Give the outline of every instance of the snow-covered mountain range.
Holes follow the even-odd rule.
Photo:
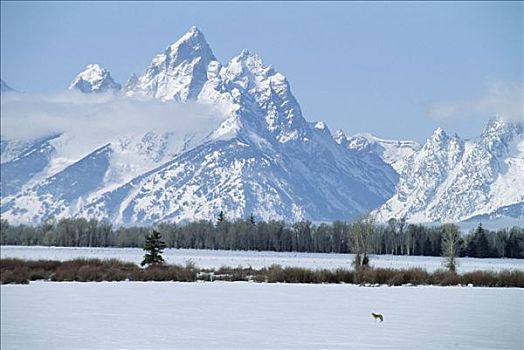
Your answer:
[[[2,139],[1,144],[1,215],[10,221],[35,223],[51,217],[83,216],[109,220],[116,224],[150,224],[165,220],[180,221],[215,218],[218,212],[224,211],[229,218],[247,217],[251,213],[264,220],[279,219],[291,221],[306,219],[318,221],[347,220],[373,209],[380,220],[403,216],[415,222],[462,220],[481,215],[506,215],[523,218],[524,188],[524,146],[522,126],[493,120],[477,140],[466,140],[448,136],[440,129],[422,146],[412,141],[384,140],[369,134],[346,135],[338,129],[333,135],[324,122],[307,122],[285,76],[263,62],[258,55],[244,49],[227,63],[218,62],[204,36],[195,26],[186,33],[155,57],[142,74],[133,74],[123,86],[114,81],[109,71],[96,64],[91,64],[72,81],[68,89],[98,96],[109,94],[117,99],[205,107],[213,115],[203,123],[190,116],[161,130],[148,128],[148,114],[140,128],[131,132],[126,128],[107,137],[87,143],[68,131],[61,130],[30,140]]]
[[[400,178],[395,195],[376,211],[380,221],[384,221],[393,217],[407,217],[413,222],[458,221],[470,220],[476,217],[493,219],[502,216],[520,218],[522,225],[524,216],[524,135],[522,125],[491,119],[480,137],[470,140],[463,140],[457,135],[449,136],[441,128],[437,129],[420,150],[403,159],[403,165],[399,170]]]
[[[222,209],[229,218],[245,217],[251,213],[260,218],[294,220],[304,219],[319,220],[349,219],[376,207],[392,196],[398,177],[394,169],[375,155],[366,157],[335,142],[325,124],[306,121],[285,77],[266,64],[255,54],[245,50],[225,64],[218,62],[201,32],[195,26],[162,53],[154,57],[150,65],[141,76],[133,75],[121,91],[125,96],[158,99],[167,103],[195,103],[214,106],[223,116],[207,126],[206,133],[181,135],[171,130],[161,133],[149,131],[145,122],[142,138],[118,135],[77,158],[64,156],[76,141],[66,133],[59,133],[31,142],[2,140],[2,217],[12,221],[37,222],[48,217],[85,216],[108,219],[118,224],[152,223],[164,220],[180,221],[214,217]],[[79,74],[70,87],[86,93],[118,88],[109,73],[98,65],[89,65],[87,70]]]

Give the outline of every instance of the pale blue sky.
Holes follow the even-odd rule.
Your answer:
[[[116,80],[122,84],[132,72],[140,73],[147,67],[154,55],[176,40],[192,25],[197,25],[204,33],[217,58],[222,62],[226,62],[246,47],[287,76],[307,120],[326,120],[332,131],[339,127],[350,133],[368,131],[383,137],[423,140],[438,126],[466,137],[479,135],[489,114],[485,111],[465,108],[462,115],[441,120],[428,112],[433,103],[479,99],[486,94],[487,87],[494,81],[523,83],[523,3],[483,2],[386,3],[294,2],[221,3],[213,2],[188,3],[93,2],[87,3],[1,2],[1,76],[13,88],[28,92],[55,91],[65,89],[74,76],[89,63],[98,63],[109,69]]]

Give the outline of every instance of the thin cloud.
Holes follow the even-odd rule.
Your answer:
[[[83,94],[78,92],[70,91],[57,94],[38,95],[34,94],[9,93],[2,95],[1,110],[1,138],[5,140],[15,140],[24,141],[58,133],[64,133],[87,144],[100,144],[111,141],[117,136],[123,135],[132,137],[142,135],[147,131],[166,132],[173,132],[179,135],[209,133],[225,119],[225,115],[217,108],[207,105],[196,103],[179,104],[175,103],[166,103],[151,99],[139,99],[110,94]]]
[[[522,83],[503,81],[492,81],[487,84],[485,95],[475,99],[436,103],[430,106],[429,111],[430,116],[440,120],[461,118],[474,117],[496,116],[507,121],[520,122],[524,122],[524,89]]]

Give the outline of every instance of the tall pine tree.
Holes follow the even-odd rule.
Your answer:
[[[249,216],[248,220],[251,225],[255,225],[256,223],[255,218],[253,213],[252,212]]]
[[[161,254],[166,245],[161,239],[161,235],[157,230],[153,230],[152,234],[148,235],[146,238],[145,244],[143,249],[146,251],[143,261],[141,262],[141,266],[150,265],[156,265],[164,263],[164,260]]]

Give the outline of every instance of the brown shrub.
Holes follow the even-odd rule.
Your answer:
[[[152,265],[132,275],[132,279],[136,280],[147,281],[176,281],[189,282],[196,281],[197,275],[198,270],[193,268],[184,267],[177,265]]]
[[[482,271],[476,271],[465,273],[461,276],[462,283],[466,285],[469,284],[473,284],[474,286],[497,287],[517,287],[521,288],[524,287],[524,271],[508,270],[498,272]]]
[[[257,270],[250,267],[246,268],[238,267],[234,268],[223,266],[216,270],[212,269],[200,269],[190,263],[185,266],[173,265],[153,265],[143,269],[132,263],[126,263],[113,259],[108,260],[92,259],[76,259],[62,262],[46,260],[32,261],[26,261],[18,259],[0,259],[0,279],[2,284],[9,283],[26,283],[30,281],[42,279],[56,281],[121,281],[125,280],[146,281],[175,281],[190,282],[198,280],[209,281],[217,280],[234,281],[250,281],[276,283],[348,283],[401,285],[410,284],[417,285],[421,284],[444,285],[466,285],[471,283],[476,286],[499,287],[524,287],[524,271],[509,270],[498,272],[476,271],[460,275],[446,270],[438,270],[432,273],[419,268],[398,270],[386,268],[369,268],[354,270],[339,269],[333,270],[324,269],[314,270],[296,267],[283,267],[279,265],[275,265]]]
[[[45,271],[52,271],[56,269],[57,267],[61,265],[61,261],[45,260],[39,260],[35,261],[26,261],[24,265],[32,269],[39,269]]]
[[[388,282],[392,277],[396,271],[391,269],[385,268],[370,268],[359,271],[358,276],[359,283],[383,284],[388,284]]]
[[[265,276],[268,283],[271,283],[284,282],[283,270],[281,266],[279,265],[273,264],[275,265],[272,265],[268,268],[264,268],[260,270],[260,274]]]
[[[508,270],[503,270],[498,273],[498,286],[503,287],[515,287],[524,288],[524,271]]]
[[[451,272],[447,270],[437,270],[430,275],[430,278],[427,284],[446,286],[456,285],[461,284],[461,276],[453,272]]]
[[[21,268],[20,269],[14,270],[10,270],[2,271],[2,273],[0,273],[0,280],[2,284],[25,284],[29,283],[30,278],[28,269]]]
[[[334,271],[334,276],[335,280],[339,283],[346,283],[351,284],[349,283],[354,283],[354,271],[340,268]]]

